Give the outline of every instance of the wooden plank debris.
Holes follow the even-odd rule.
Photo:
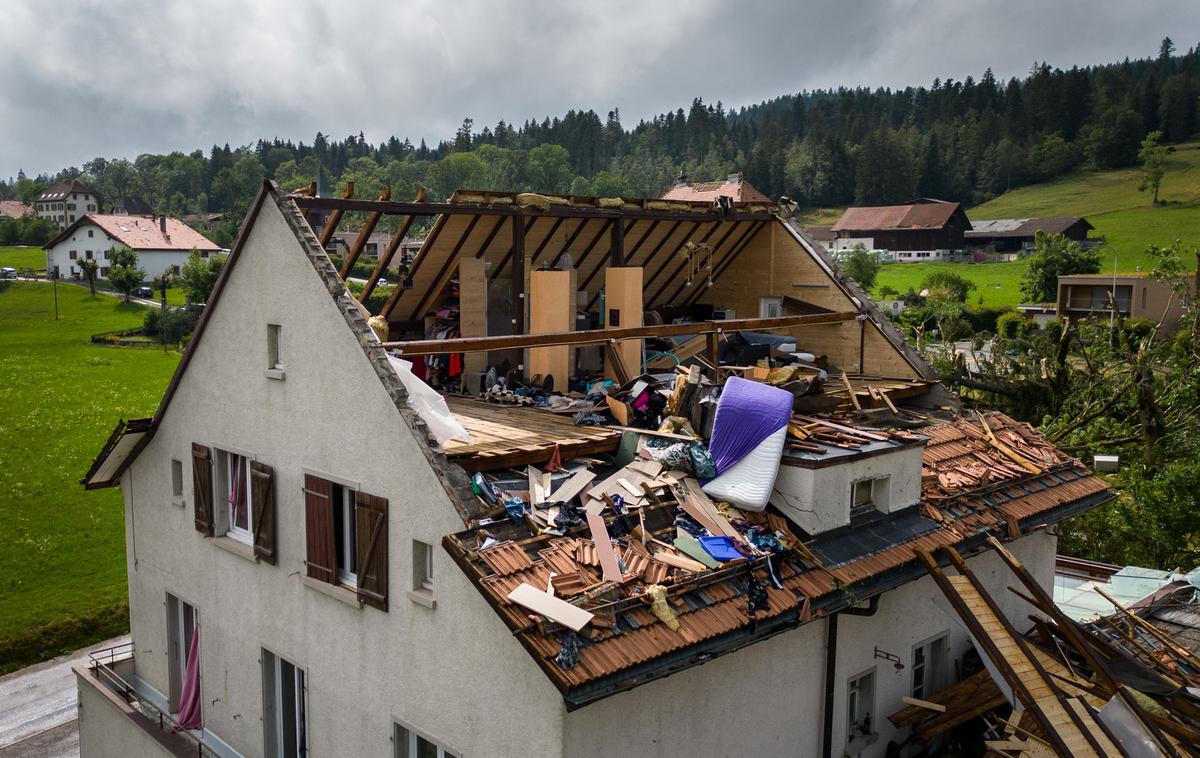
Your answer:
[[[522,583],[507,595],[508,600],[578,632],[582,629],[594,618],[594,614],[551,595],[527,583]]]
[[[613,546],[602,516],[588,511],[587,516],[587,521],[603,573],[603,578],[607,581],[612,581],[619,584],[624,581]]]

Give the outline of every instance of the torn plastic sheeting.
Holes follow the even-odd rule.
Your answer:
[[[411,370],[412,362],[388,355],[389,362],[398,375],[408,394],[407,402],[417,413],[426,424],[439,445],[443,445],[448,441],[459,437],[469,442],[470,436],[463,426],[455,419],[449,410],[445,400],[439,393],[413,374]]]

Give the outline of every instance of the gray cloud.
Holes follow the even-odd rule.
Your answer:
[[[434,141],[450,135],[466,115],[479,125],[559,114],[570,108],[620,109],[627,126],[664,110],[687,106],[695,96],[736,107],[800,89],[843,85],[900,86],[979,74],[990,65],[998,77],[1021,76],[1038,59],[1063,67],[1153,55],[1162,36],[1169,35],[1184,49],[1200,39],[1200,13],[1194,0],[1163,0],[1151,3],[1015,0],[988,4],[950,0],[727,3],[716,0],[560,2],[406,0],[398,3],[296,0],[209,0],[205,2],[93,1],[71,7],[30,0],[7,0],[0,41],[0,176],[51,171],[96,157],[121,157],[279,136],[308,142],[318,130],[340,137],[361,131],[373,142],[394,135]]]

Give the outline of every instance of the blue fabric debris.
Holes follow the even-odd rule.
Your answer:
[[[566,630],[560,639],[562,647],[558,654],[554,658],[556,664],[563,670],[569,670],[573,668],[578,664],[579,654],[579,639],[576,633],[572,630]]]
[[[524,523],[524,516],[527,511],[525,503],[519,497],[512,497],[504,499],[504,508],[506,513],[513,523],[520,525]]]

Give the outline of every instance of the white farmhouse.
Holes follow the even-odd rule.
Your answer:
[[[137,254],[139,267],[145,271],[147,280],[160,275],[172,266],[182,266],[193,249],[205,255],[220,251],[220,247],[176,218],[161,216],[110,215],[90,213],[84,215],[44,246],[48,274],[76,280],[81,276],[79,260],[96,260],[99,265],[98,276],[103,279],[109,276],[113,247],[127,246]]]
[[[88,213],[95,213],[101,210],[99,195],[78,179],[59,181],[42,192],[34,201],[34,208],[39,218],[55,222],[62,230]]]
[[[201,321],[154,417],[120,423],[84,478],[84,486],[123,488],[132,643],[78,670],[81,755],[412,756],[883,756],[908,736],[888,720],[908,696],[928,701],[966,672],[973,642],[922,563],[956,548],[1008,618],[1024,619],[1023,600],[1004,589],[1010,575],[985,538],[995,536],[1049,589],[1054,574],[1057,522],[1112,498],[1106,484],[1024,425],[994,413],[977,422],[953,416],[954,401],[863,294],[789,216],[752,205],[623,200],[617,208],[592,199],[478,193],[445,204],[368,202],[282,195],[266,183],[256,199]],[[706,361],[738,347],[734,333],[786,329],[800,354],[825,356],[830,383],[805,380],[795,403],[811,403],[785,451],[750,459],[740,486],[752,489],[779,473],[766,510],[717,508],[674,463],[659,472],[648,435],[572,423],[568,415],[445,397],[470,440],[445,438],[446,418],[389,350],[414,359],[425,376],[455,371],[436,351],[502,356],[527,366],[606,343],[605,366],[621,380],[639,362],[645,336],[714,335]],[[388,342],[381,342],[305,220],[305,209],[437,216],[403,287],[383,307]],[[713,310],[752,311],[760,298],[789,299],[778,318],[710,321]],[[686,257],[698,249],[713,257],[711,286],[694,286]],[[571,332],[577,312],[601,303],[606,329]],[[563,271],[538,268],[568,252],[576,268]],[[447,337],[447,322],[458,317],[465,338]],[[893,404],[913,411],[883,423]]]

